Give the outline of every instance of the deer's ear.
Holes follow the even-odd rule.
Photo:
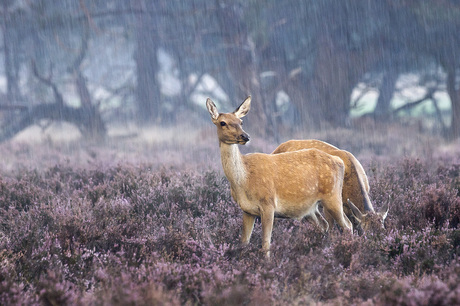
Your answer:
[[[214,121],[216,121],[219,115],[219,113],[216,106],[213,101],[209,98],[207,98],[206,102],[206,106],[211,116],[211,119]]]
[[[234,111],[234,115],[238,118],[240,119],[245,116],[249,111],[250,110],[251,96],[248,96],[238,108]]]

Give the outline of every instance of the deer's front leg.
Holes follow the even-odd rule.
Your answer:
[[[330,213],[325,209],[323,209],[324,216],[328,224],[328,230],[331,231],[333,230],[334,226],[334,219]]]
[[[261,212],[262,234],[262,250],[264,251],[267,258],[270,257],[270,248],[272,231],[273,227],[274,217],[274,207],[270,206],[266,208]]]
[[[243,225],[242,236],[241,240],[242,244],[246,245],[249,243],[252,233],[254,226],[255,220],[255,216],[248,214],[245,212],[243,212]]]

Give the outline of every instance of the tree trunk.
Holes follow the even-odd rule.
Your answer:
[[[329,36],[323,35],[319,40],[319,45],[312,82],[313,98],[318,100],[318,105],[321,111],[321,118],[325,120],[333,126],[345,126],[349,115],[350,107],[350,98],[352,91],[365,71],[367,71],[379,58],[381,51],[378,47],[371,43],[365,49],[349,50],[339,45]]]
[[[357,67],[353,67],[349,62],[351,58],[350,54],[336,46],[333,40],[327,37],[321,37],[319,44],[318,55],[317,55],[313,80],[313,87],[316,92],[316,97],[318,100],[318,105],[322,114],[322,118],[333,126],[345,126],[348,117],[350,106],[350,98],[351,92],[358,80]]]
[[[18,54],[14,51],[18,48],[16,48],[17,40],[12,37],[12,31],[11,26],[8,22],[10,19],[8,11],[8,6],[7,2],[3,2],[3,19],[2,26],[4,58],[5,73],[7,84],[7,90],[6,94],[7,98],[9,104],[13,104],[20,100],[19,80],[18,75],[18,71],[16,63]]]
[[[161,93],[159,83],[157,80],[157,73],[159,69],[159,64],[157,58],[158,42],[159,38],[158,29],[155,16],[151,15],[158,3],[144,0],[139,0],[137,4],[142,12],[137,20],[136,27],[136,51],[134,56],[136,65],[137,81],[136,95],[137,99],[137,109],[138,119],[143,123],[153,122],[160,120],[161,102]]]
[[[264,99],[261,91],[260,78],[256,61],[255,47],[249,37],[247,27],[243,17],[234,6],[218,2],[218,9],[217,13],[219,20],[220,28],[226,47],[226,52],[227,68],[233,83],[235,96],[242,101],[250,94],[252,97],[251,110],[251,118],[248,122],[248,126],[255,128],[251,129],[258,132],[263,136],[270,134],[267,124],[267,117],[264,106]]]
[[[456,69],[455,65],[450,65],[446,67],[447,73],[447,90],[451,101],[452,117],[451,124],[448,137],[451,139],[455,139],[460,137],[460,85],[458,88],[456,85]]]
[[[319,129],[322,113],[320,107],[315,103],[318,99],[312,99],[313,94],[312,82],[307,77],[303,71],[289,81],[284,88],[289,97],[291,102],[296,107],[294,122],[296,129],[299,127],[303,130],[314,130]]]
[[[80,98],[81,104],[81,110],[75,110],[75,112],[80,111],[81,113],[82,121],[79,127],[83,135],[90,139],[99,141],[104,139],[107,134],[106,126],[103,120],[99,111],[98,106],[93,105],[91,96],[88,89],[86,80],[81,71],[78,71],[76,77],[76,84],[77,92]]]
[[[398,77],[398,73],[394,69],[390,69],[384,72],[381,84],[379,88],[379,95],[376,106],[374,110],[374,117],[375,119],[383,121],[388,119],[390,115],[390,106],[391,100],[393,96],[396,84]]]

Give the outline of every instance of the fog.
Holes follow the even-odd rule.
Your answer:
[[[460,88],[459,84],[460,6],[456,1],[419,1],[411,2],[377,1],[162,1],[87,1],[13,0],[3,2],[1,9],[2,48],[0,52],[0,140],[3,151],[20,144],[54,146],[63,152],[72,153],[76,150],[100,147],[111,149],[114,156],[135,160],[141,156],[148,160],[171,157],[171,163],[197,160],[204,164],[216,153],[217,139],[204,104],[207,97],[211,97],[222,112],[232,111],[250,94],[253,101],[251,112],[245,119],[245,128],[255,139],[246,150],[270,152],[280,142],[294,138],[320,138],[356,152],[383,154],[377,143],[400,142],[404,154],[415,154],[427,146],[447,145],[460,136]],[[33,149],[28,158],[37,152]]]
[[[2,0],[0,10],[0,305],[428,305],[460,305],[460,0]],[[312,141],[285,142],[296,138]],[[236,111],[235,116],[217,114]]]

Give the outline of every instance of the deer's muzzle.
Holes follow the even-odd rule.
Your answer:
[[[243,144],[243,145],[247,143],[250,139],[250,136],[246,133],[244,133],[239,136],[238,137],[238,143]]]

